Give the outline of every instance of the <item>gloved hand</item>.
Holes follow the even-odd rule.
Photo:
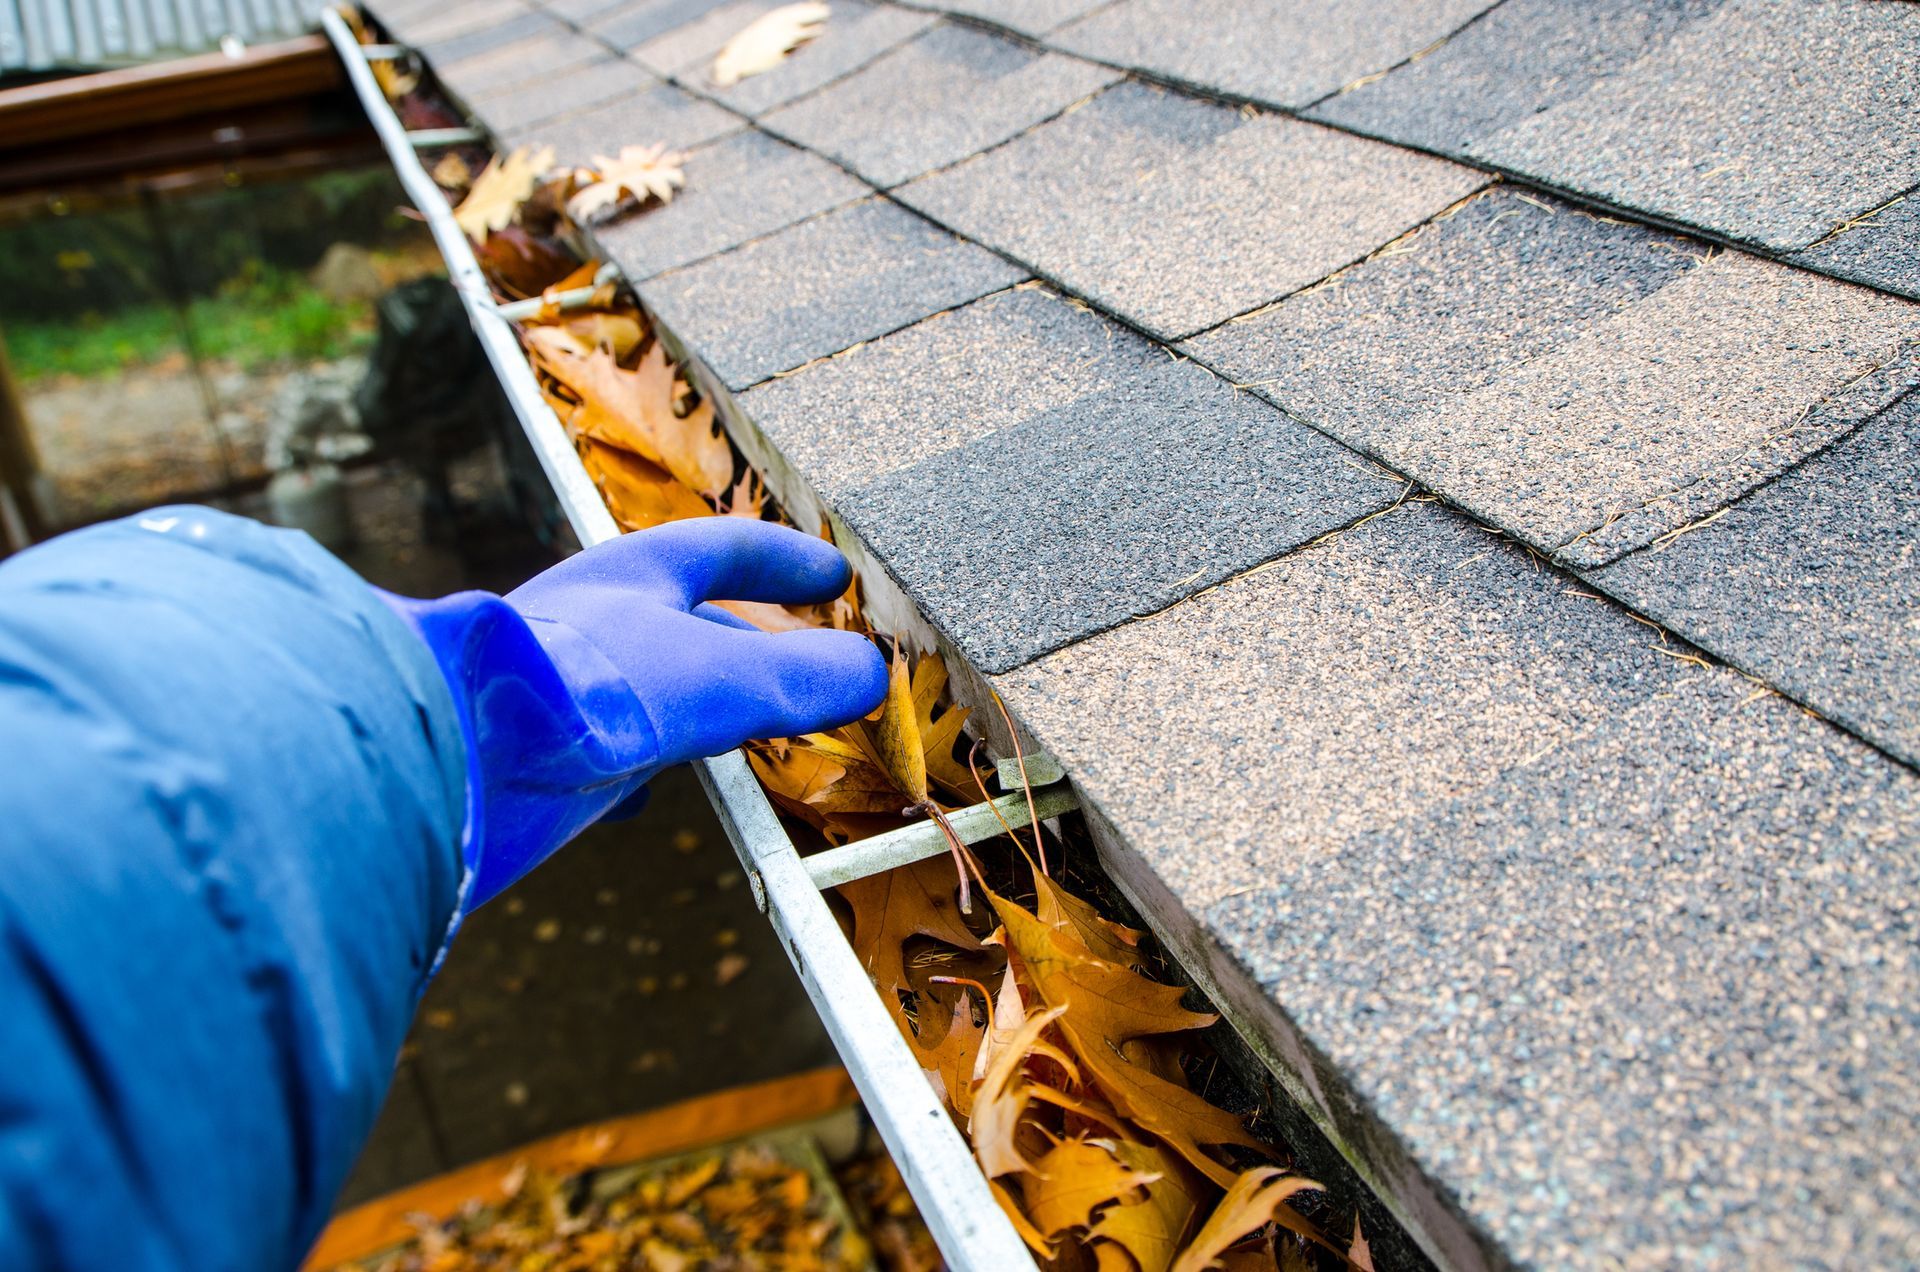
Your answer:
[[[842,594],[851,577],[847,562],[828,542],[770,523],[730,516],[676,522],[597,545],[546,571],[503,598],[475,591],[427,601],[385,596],[431,647],[453,693],[468,748],[465,913],[493,897],[594,821],[635,796],[654,774],[671,764],[724,752],[750,738],[788,736],[834,727],[870,712],[884,697],[887,670],[878,649],[861,635],[827,630],[767,634],[707,602],[722,599],[788,603],[822,603]]]

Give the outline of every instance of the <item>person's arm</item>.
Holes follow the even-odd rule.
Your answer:
[[[0,1018],[6,1021],[6,1064],[0,1067],[0,1263],[10,1269],[274,1269],[294,1267],[321,1225],[378,1109],[413,1005],[460,914],[529,868],[667,763],[728,748],[753,733],[826,727],[877,703],[885,674],[873,646],[847,634],[743,632],[700,603],[712,596],[807,600],[845,587],[845,564],[820,543],[771,526],[662,529],[585,552],[512,594],[414,602],[379,594],[305,537],[199,508],[173,508],[61,538],[0,564]]]

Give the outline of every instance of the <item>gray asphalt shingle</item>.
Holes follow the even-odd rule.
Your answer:
[[[698,146],[745,127],[737,116],[668,84],[655,82],[640,91],[586,110],[504,132],[502,137],[513,146],[552,145],[558,163],[586,165],[597,156],[616,156],[622,147],[663,143],[678,150]]]
[[[1021,280],[1022,271],[975,245],[963,242],[894,204],[876,197],[794,225],[776,234],[641,284],[641,298],[668,328],[693,348],[729,388],[741,389],[777,373],[845,349]]]
[[[1783,4],[1770,0],[1732,0],[1714,16],[1677,35],[1655,52],[1568,101],[1475,142],[1468,154],[1566,187],[1787,252],[1807,246],[1841,223],[1920,184],[1920,148],[1912,122],[1920,113],[1920,6],[1874,0],[1832,0],[1819,4]]]
[[[864,3],[860,0],[836,0],[822,32],[772,68],[723,89],[710,84],[704,67],[689,68],[688,74],[699,81],[703,90],[737,110],[756,115],[801,97],[852,72],[923,31],[939,20],[937,15],[888,5]]]
[[[1118,73],[1079,60],[1039,51],[979,30],[946,22],[832,86],[764,116],[763,126],[842,162],[879,186],[891,186],[1004,141],[1117,79]]]
[[[1249,114],[1132,82],[1115,87],[1085,106],[984,156],[900,189],[899,197],[937,220],[1028,263],[1041,273],[1163,338],[1179,338],[1275,300],[1351,263],[1473,191],[1485,178],[1471,169],[1274,114]]]
[[[465,98],[519,87],[531,81],[603,59],[607,52],[599,43],[566,29],[546,29],[534,35],[436,67],[440,79]]]
[[[1109,0],[947,0],[940,7],[950,12],[968,15],[1035,37],[1041,36],[1082,15],[1105,4]]]
[[[1325,287],[1190,342],[1193,353],[1264,395],[1546,551],[1731,465],[1750,464],[1754,449],[1827,397],[1891,358],[1902,341],[1920,333],[1920,307],[1732,252],[1709,258],[1700,245],[1597,218],[1517,192],[1495,191]],[[1673,526],[1644,516],[1634,521],[1643,542]],[[1768,452],[1777,465],[1797,458],[1789,447]],[[1614,542],[1615,555],[1638,544]]]
[[[565,30],[559,23],[538,10],[515,11],[504,11],[501,20],[476,27],[459,29],[458,33],[437,37],[406,36],[435,67],[449,65],[534,36],[556,33]]]
[[[817,485],[921,608],[978,668],[997,672],[1212,584],[1391,502],[1402,490],[1323,438],[1138,337],[1039,289],[990,298],[745,395],[741,406],[771,442]]]
[[[637,47],[695,21],[726,4],[730,0],[634,0],[594,14],[588,28],[597,38],[623,50]]]
[[[1162,614],[1095,637],[996,680],[997,689],[1202,930],[1255,978],[1345,1091],[1320,1092],[1342,1139],[1393,1179],[1424,1173],[1521,1267],[1899,1265],[1915,1256],[1920,1222],[1908,1190],[1876,1185],[1887,1162],[1907,1160],[1920,1092],[1906,1059],[1920,1044],[1920,1020],[1906,1008],[1920,982],[1920,953],[1908,936],[1920,858],[1888,848],[1920,837],[1920,778],[1775,698],[1752,701],[1746,680],[1654,652],[1644,625],[1431,503],[1406,506]],[[1795,1190],[1792,1223],[1778,1223],[1780,1189]]]
[[[1915,298],[1920,300],[1920,193],[1909,193],[1885,208],[1859,218],[1858,222],[1792,257],[1795,263]]]
[[[497,134],[513,132],[658,85],[659,81],[637,66],[615,56],[515,88],[477,94],[468,100],[475,113]]]
[[[1362,5],[1333,0],[1121,0],[1051,35],[1048,43],[1098,60],[1137,69],[1188,84],[1283,107],[1301,107],[1366,76],[1379,73],[1433,45],[1489,6],[1490,0],[1380,0]]]
[[[1579,95],[1596,82],[1620,71],[1719,8],[1723,0],[1506,0],[1435,50],[1377,79],[1319,103],[1310,115],[1402,143],[1460,155],[1472,141]]]
[[[1920,615],[1913,592],[1920,575],[1920,392],[1916,392],[1800,467],[1664,547],[1642,550],[1588,577],[1675,631],[1768,680],[1909,762],[1920,766]]]
[[[866,187],[828,162],[753,130],[744,130],[691,153],[686,162],[687,185],[671,203],[597,230],[596,238],[629,279],[637,281],[720,252],[866,194]]]

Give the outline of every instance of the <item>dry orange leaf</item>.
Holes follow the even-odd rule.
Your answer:
[[[828,4],[810,1],[785,5],[767,12],[732,37],[716,56],[710,72],[713,84],[718,87],[728,87],[747,77],[767,71],[778,65],[792,50],[822,33],[830,12]]]
[[[989,898],[1002,922],[1005,941],[1026,969],[1030,984],[1049,1007],[1073,1004],[1075,1012],[1060,1028],[1097,1087],[1122,1114],[1170,1146],[1195,1167],[1224,1187],[1234,1174],[1203,1151],[1202,1145],[1234,1144],[1267,1151],[1235,1116],[1123,1057],[1117,1049],[1131,1038],[1209,1026],[1216,1017],[1187,1011],[1179,1005],[1182,990],[1152,982],[1129,969],[1099,960],[1072,936],[1047,925],[1015,903],[989,891]]]
[[[1318,1184],[1306,1178],[1290,1175],[1278,1168],[1261,1168],[1242,1173],[1232,1183],[1189,1247],[1174,1262],[1170,1272],[1204,1272],[1218,1262],[1225,1251],[1237,1241],[1274,1220],[1286,1206],[1287,1199],[1302,1191],[1320,1189]]]
[[[1071,1069],[1071,1064],[1040,1039],[1043,1031],[1067,1012],[1066,1005],[1051,1007],[1028,1018],[1009,1045],[997,1056],[974,1096],[969,1132],[976,1157],[989,1179],[1016,1172],[1032,1172],[1036,1169],[1016,1143],[1021,1121],[1032,1098],[1022,1069],[1029,1056],[1044,1048]]]
[[[986,1034],[979,1051],[972,1080],[982,1080],[994,1058],[1012,1042],[1025,1022],[1026,1014],[1016,975],[1009,963],[993,1002]]]
[[[623,146],[616,157],[594,156],[593,167],[576,170],[575,178],[582,186],[567,202],[567,211],[577,222],[588,222],[629,196],[642,205],[653,199],[663,204],[671,200],[675,191],[685,186],[684,153],[669,150],[664,143]]]
[[[471,239],[481,240],[490,232],[506,228],[552,166],[554,150],[549,145],[534,149],[518,148],[504,158],[496,156],[475,180],[466,198],[454,212],[455,220]]]
[[[1347,1254],[1347,1258],[1352,1267],[1362,1272],[1375,1272],[1369,1244],[1362,1231],[1360,1217],[1356,1213],[1353,1234]]]
[[[1053,1247],[1034,1226],[1008,1191],[998,1180],[989,1179],[989,1188],[995,1200],[1024,1242],[1035,1253],[1046,1259],[1052,1259],[1054,1252]]]
[[[1125,1139],[1114,1144],[1113,1150],[1128,1167],[1155,1176],[1141,1198],[1126,1201],[1104,1212],[1088,1234],[1097,1243],[1113,1242],[1128,1251],[1138,1272],[1167,1272],[1192,1226],[1199,1204],[1178,1160],[1157,1147]]]
[[[984,1026],[976,1025],[971,1000],[962,994],[954,1004],[947,1028],[938,1041],[929,1047],[921,1047],[918,1040],[912,1040],[918,1059],[936,1092],[953,1105],[955,1112],[964,1118],[971,1110],[971,1077],[984,1035]]]
[[[610,351],[616,359],[623,359],[642,342],[645,332],[638,318],[629,314],[594,311],[560,315],[539,322],[540,340],[550,342],[556,347],[565,347],[578,357],[587,357],[599,348]]]
[[[712,515],[712,509],[666,471],[637,455],[592,439],[581,442],[583,461],[617,522],[627,531],[641,530],[672,521]]]
[[[730,445],[715,423],[712,405],[705,403],[683,418],[674,415],[672,407],[677,374],[657,341],[630,371],[607,348],[597,348],[582,355],[571,335],[553,327],[533,327],[525,334],[540,366],[578,400],[578,405],[564,417],[571,431],[635,453],[663,467],[697,493],[715,500],[732,485],[734,461]]]
[[[920,730],[910,675],[903,651],[897,645],[890,665],[888,687],[876,733],[878,755],[887,774],[913,805],[926,804],[929,799],[926,751]]]
[[[899,996],[913,989],[907,973],[905,946],[914,937],[926,937],[963,950],[977,949],[978,941],[962,920],[955,897],[956,883],[946,860],[937,857],[840,885],[837,892],[849,903],[854,916],[853,949],[886,1004],[911,1037]]]
[[[1094,1210],[1134,1198],[1137,1190],[1160,1179],[1158,1174],[1133,1168],[1118,1155],[1116,1141],[1072,1137],[1060,1139],[1035,1162],[1032,1177],[1021,1182],[1028,1216],[1039,1231],[1050,1238],[1070,1228],[1092,1226]]]

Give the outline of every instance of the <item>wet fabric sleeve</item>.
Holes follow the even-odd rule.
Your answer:
[[[0,1065],[0,1266],[10,1269],[178,1269],[270,1272],[295,1267],[322,1224],[382,1101],[409,1018],[458,907],[466,761],[452,699],[429,651],[363,581],[306,537],[201,508],[174,507],[65,536],[0,564],[0,1019],[5,1022],[5,1063]]]

